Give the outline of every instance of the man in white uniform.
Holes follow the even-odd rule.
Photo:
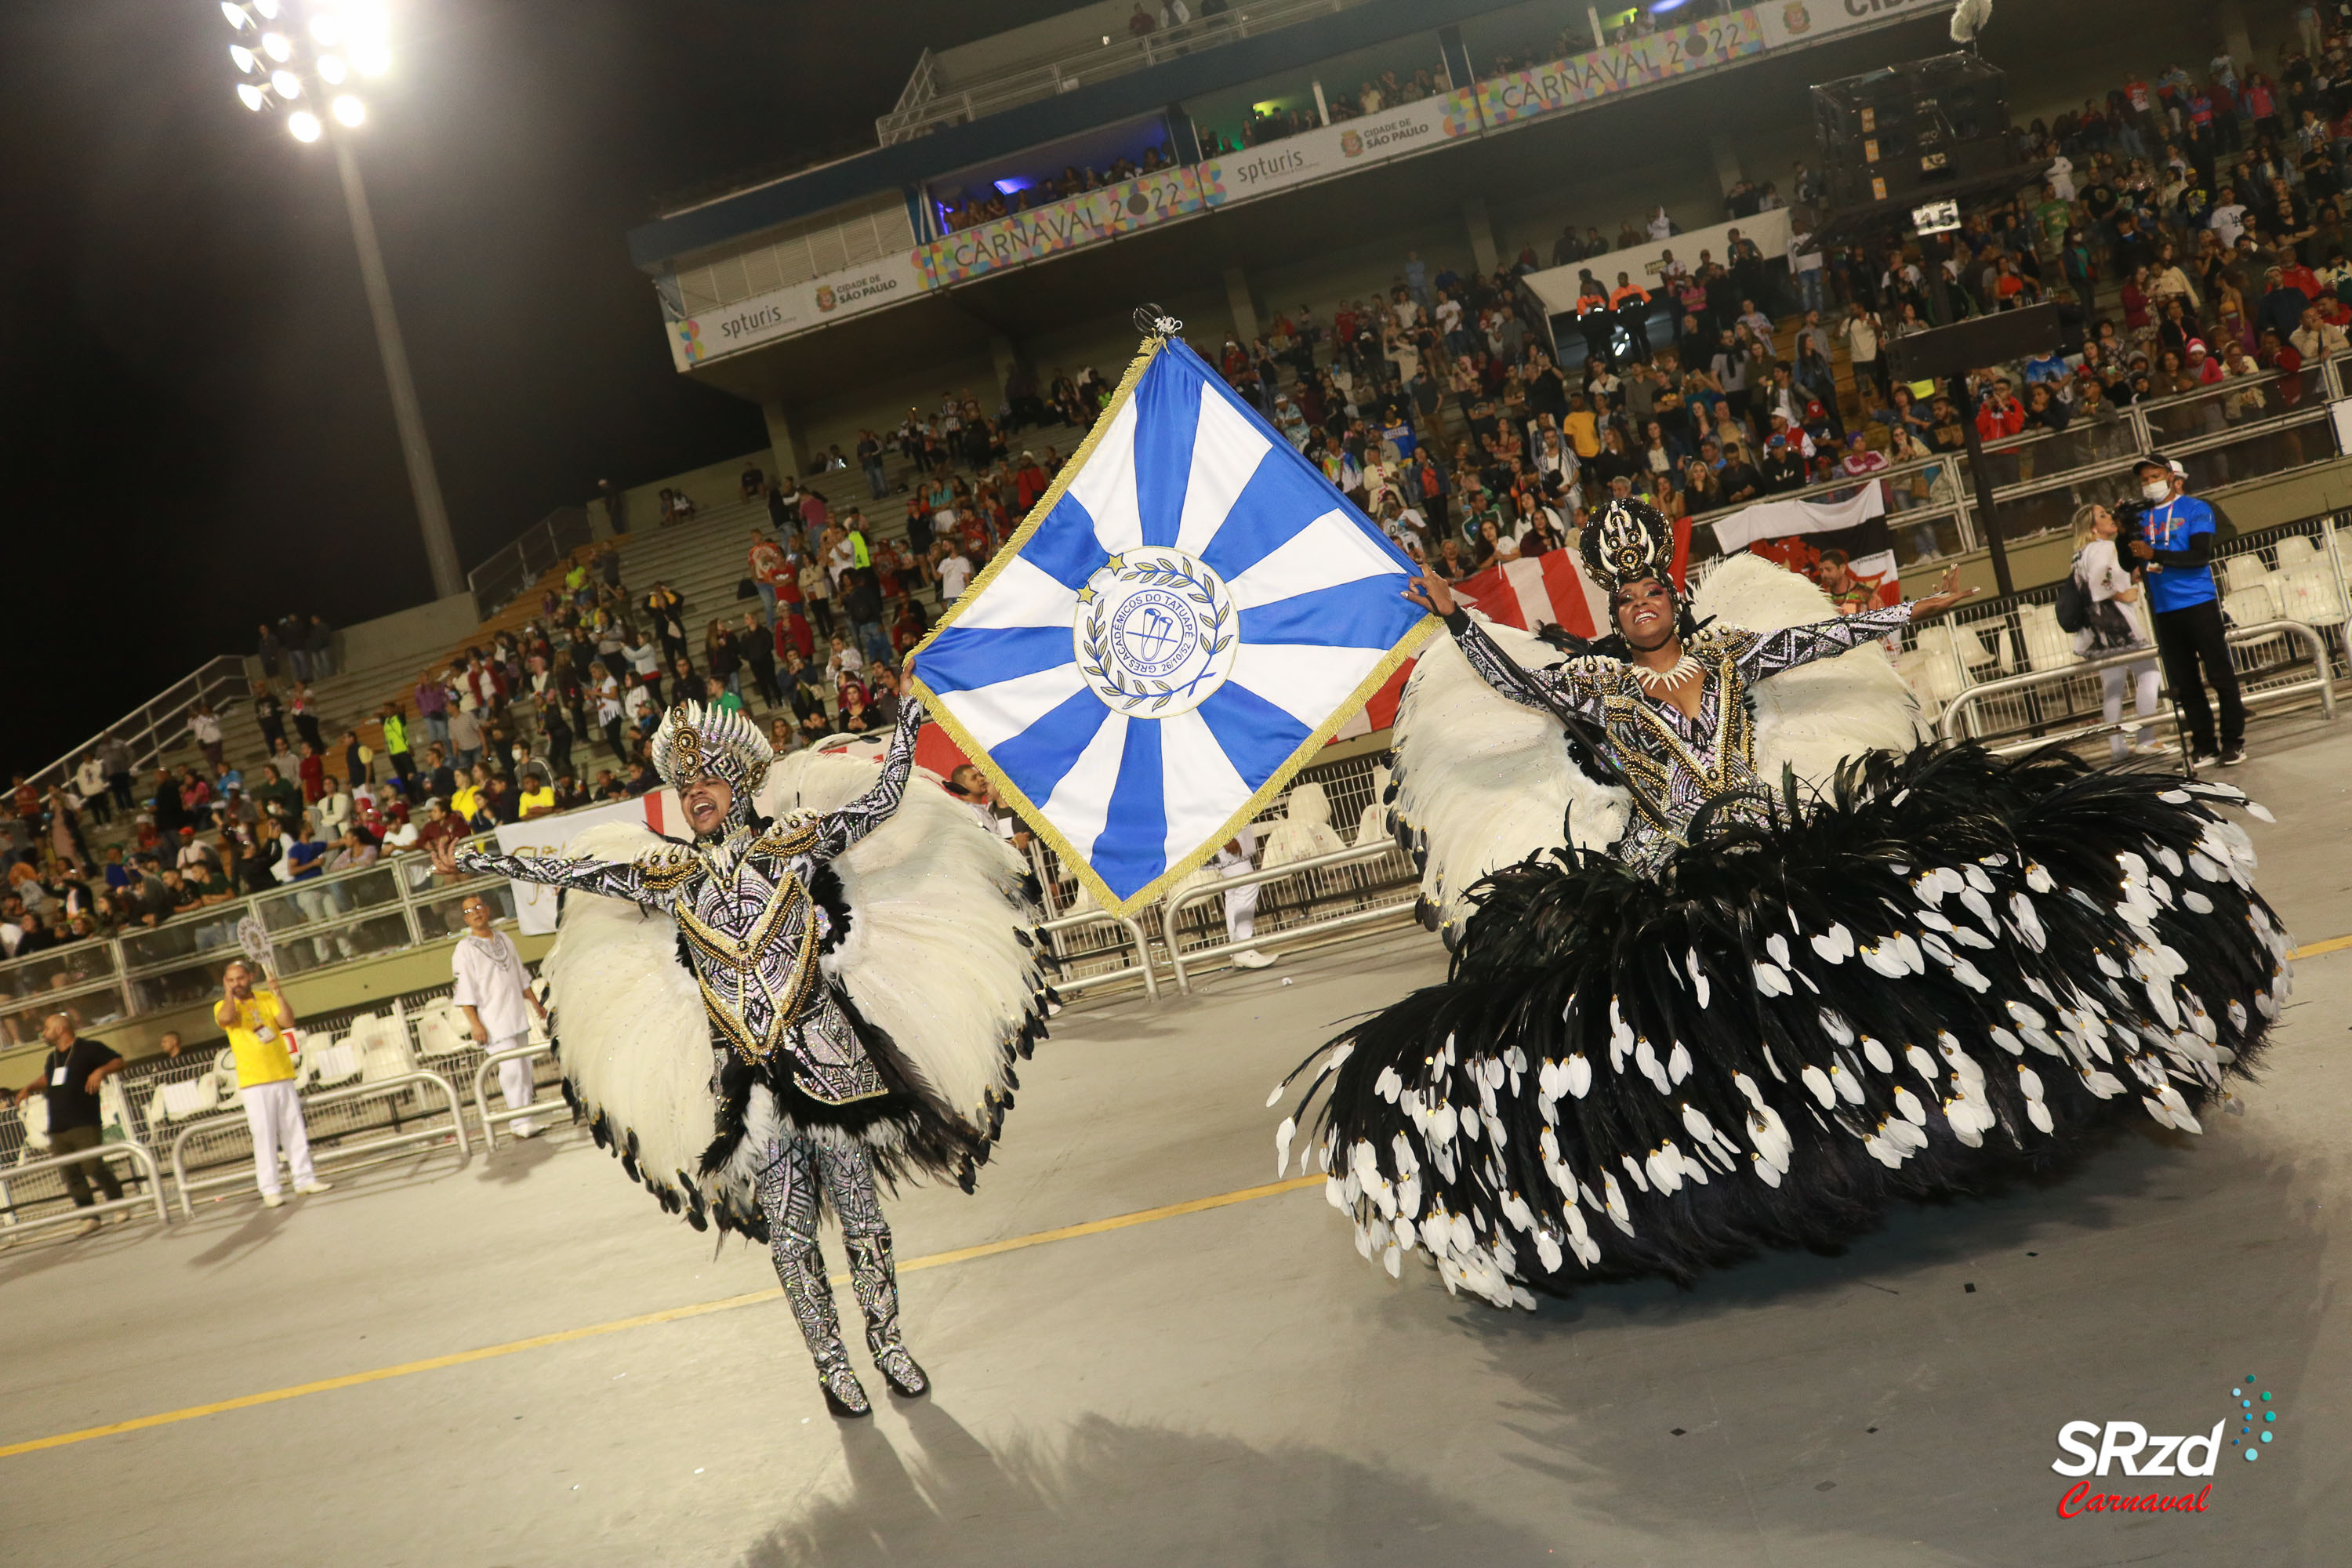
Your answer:
[[[509,936],[493,928],[493,910],[480,895],[467,895],[459,911],[468,931],[453,950],[454,1003],[464,1011],[474,1040],[493,1053],[525,1046],[533,1013],[545,1024],[546,1011],[530,989],[530,977]],[[533,1058],[517,1058],[499,1064],[499,1078],[506,1106],[511,1111],[528,1108],[535,1099]],[[508,1124],[514,1136],[526,1139],[537,1136],[542,1129],[526,1117]]]
[[[1253,935],[1255,913],[1262,884],[1254,883],[1228,890],[1222,898],[1229,942],[1247,942]],[[1234,839],[1229,840],[1208,862],[1210,868],[1227,878],[1244,876],[1255,870],[1254,860],[1257,847],[1254,827],[1243,826]],[[1237,968],[1262,969],[1278,961],[1250,947],[1230,954],[1230,962]]]

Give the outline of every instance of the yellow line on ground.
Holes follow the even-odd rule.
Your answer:
[[[770,1289],[235,1397],[0,1447],[0,1458],[457,1366],[609,1334],[667,1323],[775,1300],[782,1290]],[[898,1265],[901,1273],[981,1258],[1240,1204],[1324,1183],[1318,1175],[1288,1180],[905,1260]],[[845,1274],[835,1278],[835,1285],[847,1281]]]
[[[308,1383],[0,1447],[0,1458],[456,1366],[771,1301],[779,1298],[781,1290],[770,1289]],[[1297,1178],[905,1260],[898,1266],[901,1273],[942,1267],[1236,1205],[1323,1184],[1320,1175]],[[2352,948],[2352,933],[2304,945],[2290,955],[2302,960]]]

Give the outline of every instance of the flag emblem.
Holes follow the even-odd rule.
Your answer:
[[[1221,847],[1423,642],[1436,623],[1401,595],[1413,568],[1379,530],[1179,340],[1150,338],[1089,437],[1016,533],[910,660],[912,681],[940,723],[1108,910],[1122,914],[1150,901]]]

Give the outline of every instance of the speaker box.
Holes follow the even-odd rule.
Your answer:
[[[1945,187],[1972,184],[2016,165],[2017,156],[2010,140],[2003,73],[1974,54],[1958,53],[1898,64],[1811,89],[1821,160],[1831,209],[1844,212],[1876,206],[1906,208],[1943,193]]]

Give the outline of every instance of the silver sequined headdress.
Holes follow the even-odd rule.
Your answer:
[[[1673,588],[1672,567],[1675,544],[1673,527],[1656,508],[1637,499],[1612,500],[1581,531],[1581,553],[1590,579],[1613,599],[1633,583],[1653,577]]]
[[[726,825],[731,828],[749,819],[753,797],[774,758],[771,743],[740,711],[688,700],[669,710],[650,742],[651,762],[666,784],[681,789],[698,778],[715,777],[729,784],[734,801]]]

